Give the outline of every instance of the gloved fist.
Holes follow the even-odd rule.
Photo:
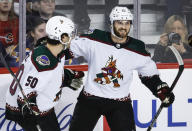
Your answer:
[[[81,87],[82,83],[83,85],[82,79],[84,76],[84,72],[82,71],[76,71],[69,69],[64,69],[64,79],[62,83],[62,87],[66,87],[66,86],[74,90],[76,90]]]
[[[82,86],[80,85],[84,85],[83,84],[82,78],[75,78],[77,79],[72,79],[72,81],[69,87],[74,90],[76,90],[80,88]]]
[[[168,85],[166,84],[168,83],[163,83],[157,87],[157,97],[161,100],[164,107],[168,107],[174,102],[175,98],[174,94],[171,92],[170,93],[170,89]]]
[[[29,103],[25,102],[25,100],[20,97],[17,99],[17,101],[19,108],[20,109],[23,116],[25,117],[32,118],[37,117],[40,113],[40,112],[36,103],[36,95],[35,95],[31,97],[30,96],[27,100],[28,102]]]
[[[29,103],[29,107],[27,104],[28,103],[24,104],[23,103],[22,109],[21,107],[22,111],[21,109],[23,116],[30,117],[34,117],[38,115],[39,115],[39,110],[36,104],[34,103]]]

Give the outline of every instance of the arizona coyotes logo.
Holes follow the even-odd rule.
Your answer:
[[[100,70],[102,70],[102,73],[100,73],[96,74],[97,78],[94,79],[94,81],[100,84],[110,84],[112,82],[115,88],[116,87],[120,87],[119,82],[118,84],[118,79],[123,79],[123,75],[116,67],[116,60],[113,60],[113,56],[112,56],[110,57],[109,58],[109,59],[106,64],[105,67],[104,67]]]

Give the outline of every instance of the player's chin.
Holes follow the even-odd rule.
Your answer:
[[[120,38],[124,38],[127,37],[128,34],[126,33],[120,33],[119,36]]]

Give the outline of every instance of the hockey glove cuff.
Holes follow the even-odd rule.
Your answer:
[[[169,107],[174,101],[175,97],[173,93],[169,91],[171,90],[170,89],[168,85],[166,85],[168,84],[164,82],[158,86],[157,87],[157,92],[156,96],[161,100],[164,107]]]

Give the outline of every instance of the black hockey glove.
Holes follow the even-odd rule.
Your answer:
[[[29,107],[26,102],[25,105],[24,103],[21,109],[22,113],[24,117],[31,117],[29,118],[37,117],[39,114],[39,110],[36,104],[34,103],[29,103]]]
[[[164,107],[169,107],[174,101],[175,97],[173,93],[169,91],[171,90],[170,89],[168,85],[166,85],[168,84],[164,82],[158,86],[157,87],[157,94],[156,94],[159,99],[161,100]]]
[[[82,79],[84,76],[84,72],[82,71],[76,71],[69,69],[64,69],[64,79],[62,83],[62,87],[68,87],[74,90],[76,90],[81,87],[82,83],[83,85]]]
[[[40,112],[36,103],[36,96],[32,96],[34,97],[28,98],[28,105],[26,101],[25,103],[24,100],[20,101],[22,100],[17,100],[19,107],[23,116],[29,118],[33,118],[37,117],[40,113]]]

